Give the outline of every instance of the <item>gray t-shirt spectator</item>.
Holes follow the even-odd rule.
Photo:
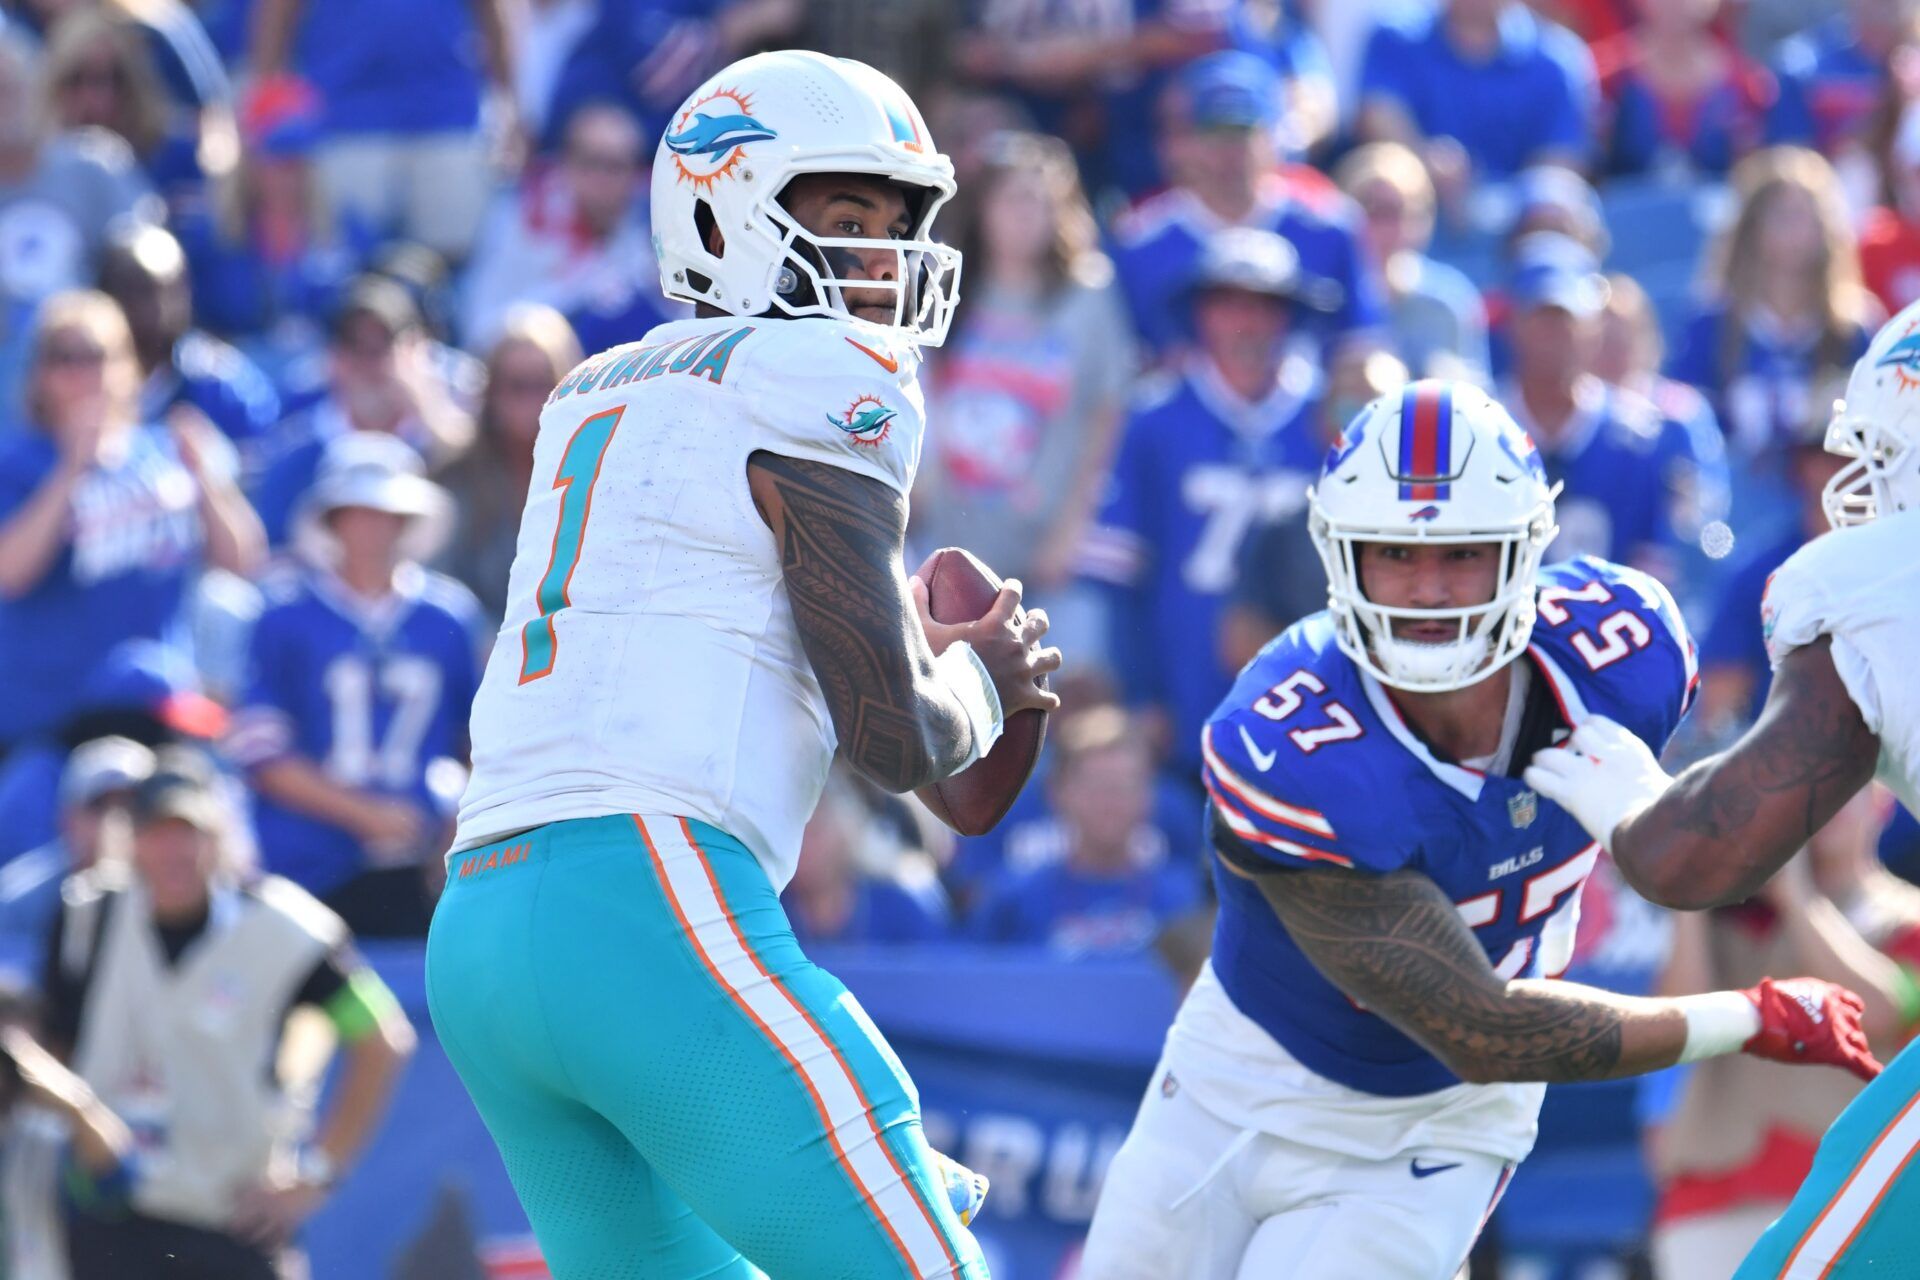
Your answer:
[[[1125,403],[1135,367],[1134,347],[1123,305],[1113,288],[1069,284],[1050,300],[1017,299],[988,287],[968,296],[956,330],[931,369],[928,447],[914,496],[911,537],[922,551],[955,544],[972,551],[1003,576],[1026,576],[1092,446],[1098,442],[1098,415],[1116,413]]]

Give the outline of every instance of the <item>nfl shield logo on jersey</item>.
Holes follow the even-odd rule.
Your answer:
[[[1537,816],[1537,794],[1529,790],[1509,797],[1507,804],[1510,820],[1514,828],[1518,829],[1530,826]]]

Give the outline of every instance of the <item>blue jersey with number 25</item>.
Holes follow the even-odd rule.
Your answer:
[[[1322,612],[1297,623],[1267,646],[1245,669],[1205,726],[1203,741],[1220,902],[1211,962],[1232,1001],[1303,1065],[1347,1087],[1382,1095],[1418,1095],[1461,1083],[1438,1059],[1325,979],[1291,939],[1253,877],[1336,866],[1364,876],[1408,869],[1427,875],[1451,898],[1503,978],[1558,976],[1570,959],[1581,889],[1600,849],[1569,814],[1529,790],[1518,778],[1481,773],[1440,758],[1407,726],[1384,686],[1339,651],[1331,616]],[[1658,752],[1690,703],[1697,669],[1692,643],[1669,593],[1648,574],[1585,556],[1541,571],[1538,618],[1527,654],[1534,695],[1553,699],[1541,709],[1566,728],[1595,713],[1620,722]]]

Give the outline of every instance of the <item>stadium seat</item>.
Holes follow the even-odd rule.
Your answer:
[[[1610,182],[1601,193],[1602,205],[1612,244],[1607,267],[1640,277],[1648,269],[1670,269],[1682,264],[1691,272],[1710,237],[1724,216],[1726,193],[1718,186],[1679,185],[1656,179],[1627,179]]]

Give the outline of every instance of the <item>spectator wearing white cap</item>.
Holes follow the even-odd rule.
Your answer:
[[[127,737],[111,736],[84,743],[71,754],[59,782],[59,836],[19,857],[0,870],[0,981],[32,990],[41,984],[45,942],[59,908],[61,883],[68,876],[85,870],[125,842],[124,809],[133,789],[153,773],[153,750]]]
[[[295,520],[296,561],[267,586],[267,605],[250,639],[248,685],[225,745],[258,794],[253,818],[262,864],[321,897],[363,936],[424,936],[467,757],[466,725],[478,677],[478,604],[464,586],[422,567],[443,541],[452,516],[445,492],[425,478],[420,457],[402,441],[379,433],[351,433],[329,444],[314,486]]]
[[[43,1037],[107,1111],[140,1137],[137,1149],[109,1170],[76,1166],[67,1183],[73,1206],[67,1245],[73,1280],[114,1280],[161,1275],[260,1280],[296,1274],[290,1241],[375,1131],[415,1037],[393,994],[358,954],[340,918],[278,876],[243,878],[225,855],[233,815],[216,797],[211,764],[200,754],[176,747],[159,755],[153,774],[132,791],[130,857],[69,880],[51,940]],[[284,1045],[290,1013],[303,1006],[323,1013],[335,1030],[344,1062],[323,1114],[314,1107],[321,1062],[294,1071]]]

